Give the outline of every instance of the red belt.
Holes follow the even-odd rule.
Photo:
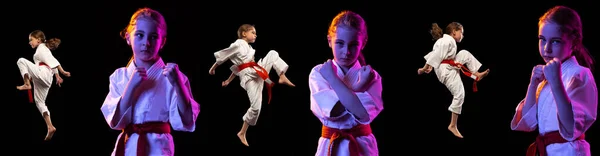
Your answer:
[[[461,69],[462,73],[469,77],[473,76],[472,75],[472,73],[467,67],[460,63],[456,63],[455,61],[451,59],[446,59],[448,60],[442,60],[441,64],[448,64],[452,66],[457,67]],[[478,77],[477,77],[474,82],[473,85],[473,92],[477,92],[477,87],[476,85],[480,78]]]
[[[29,101],[30,103],[34,103],[33,94],[31,89],[29,90],[28,91],[28,95]],[[39,62],[39,66],[45,66],[49,67],[46,63],[42,62]],[[30,74],[30,78],[31,80],[31,76]]]
[[[370,135],[372,132],[371,128],[369,124],[365,125],[358,125],[350,129],[342,130],[340,129],[330,128],[326,126],[322,126],[322,132],[321,137],[330,139],[328,147],[328,156],[332,155],[331,154],[331,153],[332,146],[335,140],[346,138],[344,139],[349,139],[350,143],[349,144],[350,156],[358,156],[360,148],[357,141],[356,142],[356,137]]]
[[[271,91],[274,84],[270,79],[269,77],[269,73],[262,67],[255,62],[249,62],[247,63],[246,63],[238,65],[238,70],[241,71],[246,68],[250,68],[254,69],[259,76],[264,80],[267,85],[268,94],[269,100],[268,99],[268,104],[270,104],[271,99],[272,91]],[[259,70],[253,67],[258,67],[261,69]]]
[[[120,138],[117,143],[117,148],[115,154],[117,156],[124,156],[125,152],[125,144],[129,138],[130,134],[136,133],[138,134],[137,147],[137,152],[136,152],[138,156],[147,156],[147,151],[146,149],[148,145],[148,141],[146,133],[170,133],[170,127],[169,123],[163,122],[148,122],[143,124],[131,124],[124,129]]]
[[[536,141],[531,144],[528,148],[526,155],[527,156],[535,156],[537,151],[538,154],[539,152],[539,156],[547,156],[546,146],[556,143],[562,143],[569,142],[563,138],[560,134],[559,131],[553,131],[548,133],[544,135],[539,135],[536,137]],[[581,140],[585,139],[585,135],[583,134],[576,140]]]

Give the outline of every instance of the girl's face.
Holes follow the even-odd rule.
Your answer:
[[[255,42],[257,37],[256,30],[254,27],[250,29],[249,30],[242,33],[243,37],[243,39],[244,39],[249,43],[253,43]]]
[[[162,33],[158,27],[157,23],[155,21],[141,18],[137,20],[136,24],[131,32],[128,33],[127,38],[127,43],[131,46],[134,53],[134,58],[139,61],[150,62],[157,60],[159,57],[158,53],[160,49],[164,46],[166,39],[164,39]]]
[[[544,60],[546,62],[550,61],[554,58],[558,58],[559,60],[563,61],[571,56],[572,56],[572,50],[573,44],[572,40],[568,34],[560,32],[560,26],[552,22],[545,22],[540,25],[538,33],[539,35],[539,50],[540,54]]]
[[[34,48],[38,47],[41,42],[40,40],[36,38],[31,36],[30,34],[29,36],[29,45],[33,48]]]
[[[354,65],[355,62],[357,62],[358,57],[364,46],[364,42],[357,29],[345,26],[338,26],[334,35],[332,36],[328,36],[329,45],[332,49],[334,57],[334,59],[338,65],[346,67],[350,67]]]
[[[461,29],[453,31],[452,33],[452,37],[454,38],[457,43],[460,43],[464,37],[464,28],[461,28]]]

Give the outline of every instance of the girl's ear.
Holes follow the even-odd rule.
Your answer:
[[[130,41],[130,37],[129,33],[125,33],[125,38],[128,45],[131,45]]]
[[[167,39],[166,37],[164,38],[163,38],[160,49],[162,49],[166,43]]]
[[[362,51],[365,47],[367,43],[368,39],[365,38],[363,42],[362,43],[361,49],[360,50]],[[361,52],[361,53],[362,53],[363,52]]]
[[[332,44],[331,43],[331,36],[329,35],[327,35],[327,39],[329,47],[332,48],[333,48]]]

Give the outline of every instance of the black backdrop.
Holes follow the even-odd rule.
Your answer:
[[[190,79],[194,97],[202,107],[194,133],[173,132],[177,155],[212,155],[241,154],[314,155],[320,133],[320,121],[310,112],[309,102],[308,75],[312,67],[333,56],[326,42],[326,32],[332,18],[341,10],[348,9],[359,13],[366,19],[369,30],[369,42],[364,52],[366,59],[383,77],[384,110],[372,124],[381,155],[393,155],[416,152],[425,154],[442,153],[452,155],[473,154],[483,150],[505,155],[522,155],[530,142],[534,141],[535,133],[511,132],[509,125],[516,105],[524,96],[532,67],[543,62],[537,51],[537,19],[548,9],[557,4],[565,4],[579,11],[584,24],[584,41],[590,51],[598,58],[596,43],[599,25],[593,23],[597,17],[590,2],[544,2],[512,3],[506,2],[472,3],[429,2],[376,4],[364,1],[350,1],[343,4],[328,4],[301,2],[259,4],[248,1],[231,3],[198,4],[163,1],[159,2],[81,3],[65,3],[47,2],[13,5],[4,10],[5,43],[5,73],[11,80],[3,88],[14,93],[5,103],[5,119],[12,123],[6,129],[12,147],[26,153],[93,155],[109,155],[120,131],[110,130],[99,109],[108,91],[108,76],[116,69],[125,65],[132,54],[130,49],[118,34],[138,7],[151,7],[163,13],[168,25],[168,41],[161,55],[166,62],[176,62]],[[294,88],[278,85],[274,89],[272,105],[264,104],[258,125],[248,130],[249,147],[243,146],[235,135],[242,125],[241,117],[249,105],[245,92],[239,85],[239,78],[223,89],[220,84],[230,73],[226,65],[218,69],[215,76],[208,75],[208,70],[214,61],[213,53],[228,46],[236,39],[236,30],[243,23],[256,24],[258,39],[253,46],[257,51],[256,58],[261,58],[270,50],[277,50],[290,66],[287,76],[298,86]],[[467,93],[462,115],[459,119],[459,128],[466,139],[457,139],[446,129],[450,119],[447,109],[452,96],[434,75],[418,76],[415,70],[424,64],[423,56],[432,49],[433,42],[428,32],[433,21],[443,26],[453,21],[461,22],[465,27],[465,38],[458,48],[470,50],[492,73],[480,83],[478,93],[471,93],[472,80],[462,77]],[[62,38],[63,44],[52,53],[73,76],[65,79],[63,87],[52,86],[47,101],[57,132],[52,141],[43,142],[47,127],[34,104],[27,103],[27,92],[14,90],[14,86],[23,84],[15,63],[20,56],[31,60],[34,52],[27,44],[27,34],[36,29],[42,29],[47,36]],[[587,139],[593,147],[597,146],[597,124],[587,132]]]

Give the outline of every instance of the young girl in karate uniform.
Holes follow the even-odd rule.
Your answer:
[[[595,121],[597,116],[598,96],[597,88],[593,74],[593,58],[583,44],[582,24],[578,13],[573,9],[563,6],[557,6],[548,10],[539,20],[538,27],[539,52],[545,63],[533,67],[528,89],[524,98],[518,105],[511,123],[511,130],[530,132],[538,130],[538,136],[535,142],[531,144],[527,152],[527,156],[581,156],[591,156],[590,145],[585,139],[585,134]]]
[[[250,107],[242,118],[244,122],[241,129],[237,135],[240,140],[244,145],[249,146],[246,137],[247,127],[256,125],[262,106],[262,93],[264,84],[266,83],[269,94],[269,104],[271,97],[271,87],[275,84],[269,77],[270,69],[274,69],[279,77],[279,83],[288,85],[289,86],[296,86],[284,75],[289,67],[285,61],[280,58],[278,53],[273,50],[269,51],[265,57],[256,62],[254,58],[255,51],[250,44],[255,42],[257,36],[255,26],[248,24],[244,24],[238,28],[238,39],[227,48],[221,50],[214,53],[216,61],[210,69],[208,74],[214,75],[217,67],[229,59],[234,64],[229,68],[232,72],[228,79],[221,83],[223,86],[227,86],[236,76],[240,77],[240,84],[247,92],[250,102]]]
[[[200,107],[193,97],[189,80],[185,74],[180,71],[176,63],[164,63],[159,53],[166,43],[167,27],[164,17],[158,11],[148,8],[143,8],[136,11],[131,18],[129,24],[122,32],[123,37],[132,49],[133,57],[126,67],[117,68],[110,76],[109,91],[101,108],[104,118],[111,129],[123,131],[119,136],[112,154],[116,156],[152,156],[156,155],[167,156],[174,156],[175,147],[171,129],[178,131],[194,132],[196,128],[196,120],[200,111]]]
[[[31,47],[37,49],[33,57],[35,63],[23,58],[18,59],[17,64],[24,81],[23,85],[17,87],[18,90],[27,90],[29,95],[29,100],[32,104],[35,101],[36,106],[42,115],[46,123],[48,129],[47,134],[44,140],[49,141],[57,130],[53,125],[50,116],[50,112],[47,107],[45,102],[49,91],[52,85],[53,75],[55,76],[57,85],[59,86],[63,83],[63,79],[60,77],[59,72],[65,76],[70,77],[70,72],[65,71],[57,59],[52,55],[51,50],[57,49],[61,41],[59,38],[54,38],[47,40],[45,34],[40,30],[35,30],[29,34],[29,43]],[[32,83],[34,88],[32,93]]]
[[[425,56],[426,63],[423,67],[418,69],[418,74],[429,73],[433,68],[440,82],[444,84],[449,90],[453,96],[453,100],[448,109],[451,113],[451,121],[448,128],[456,137],[463,138],[463,135],[458,131],[457,124],[458,117],[461,113],[462,109],[462,104],[464,103],[465,93],[464,87],[460,76],[460,72],[474,79],[474,91],[477,92],[476,83],[489,74],[489,68],[483,72],[478,72],[478,71],[482,65],[470,52],[463,50],[457,53],[457,43],[460,43],[464,37],[463,35],[464,31],[463,25],[457,22],[451,22],[446,28],[446,33],[444,34],[441,28],[435,23],[432,26],[431,34],[436,41],[432,51]]]
[[[365,20],[357,13],[350,11],[342,11],[332,20],[327,37],[329,45],[332,50],[334,58],[314,67],[309,75],[310,101],[311,112],[322,122],[322,133],[319,139],[315,156],[378,156],[379,152],[376,139],[371,130],[370,124],[379,114],[383,110],[382,89],[382,78],[370,65],[366,65],[362,52],[367,42],[367,28]]]

